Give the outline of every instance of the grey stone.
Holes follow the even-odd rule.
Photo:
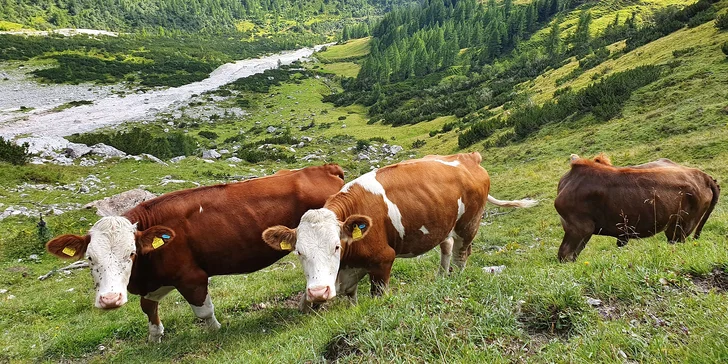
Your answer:
[[[126,156],[126,153],[117,149],[113,147],[102,143],[95,144],[91,148],[93,154],[108,158],[115,157],[122,157]]]
[[[84,206],[86,208],[96,208],[98,216],[115,216],[120,215],[142,202],[156,197],[156,195],[148,191],[140,189],[133,189],[122,193],[105,198],[101,200],[94,201]]]
[[[81,157],[91,152],[91,148],[84,144],[76,143],[68,143],[66,147],[64,152],[67,157],[74,159]]]
[[[178,156],[171,159],[170,160],[171,163],[178,163],[183,160],[186,159],[186,156]]]
[[[202,157],[204,159],[217,159],[221,157],[221,154],[219,153],[215,150],[205,150],[204,152],[203,150]]]
[[[278,129],[272,126],[268,126],[270,127],[267,127],[266,131],[269,133],[273,133]]]

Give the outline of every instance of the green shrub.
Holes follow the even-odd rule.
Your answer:
[[[254,144],[247,144],[239,149],[237,152],[238,157],[251,163],[259,163],[266,160],[273,161],[279,161],[289,163],[293,163],[296,161],[294,156],[288,154],[277,149],[271,148],[266,148],[260,149]]]
[[[724,42],[726,43],[723,43],[722,48],[723,53],[728,57],[728,42]]]
[[[414,141],[411,146],[414,149],[416,149],[421,147],[425,145],[426,143],[426,141],[424,140],[418,139]]]
[[[198,135],[202,137],[210,140],[214,140],[218,138],[218,134],[214,132],[210,131],[202,131],[198,132]]]
[[[29,146],[27,142],[22,145],[18,145],[11,141],[0,137],[0,161],[7,162],[16,165],[22,165],[26,163],[29,157],[28,150]]]
[[[716,28],[717,28],[721,30],[728,30],[728,13],[724,13],[716,18],[715,23]]]
[[[156,136],[148,131],[136,127],[129,131],[119,131],[112,134],[95,133],[79,134],[73,134],[68,139],[73,142],[91,145],[99,143],[107,144],[127,153],[136,155],[144,153],[151,154],[159,158],[170,158],[182,155],[190,156],[196,152],[197,146],[194,139],[179,132],[171,133],[167,133],[161,136]]]

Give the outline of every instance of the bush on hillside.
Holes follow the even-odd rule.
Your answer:
[[[210,131],[202,131],[198,132],[198,135],[202,137],[210,140],[214,140],[218,138],[218,134],[214,132]]]
[[[723,15],[717,17],[715,23],[716,28],[720,29],[721,30],[728,30],[728,13],[724,13]]]
[[[22,165],[26,163],[29,157],[28,150],[29,146],[27,142],[22,145],[18,145],[11,141],[0,137],[0,161],[7,162],[16,165]]]
[[[79,134],[72,135],[68,139],[73,142],[91,145],[102,143],[112,146],[126,153],[136,155],[145,153],[150,154],[163,159],[168,159],[177,156],[185,155],[186,156],[193,155],[197,149],[196,141],[192,138],[181,133],[168,133],[161,136],[156,136],[148,131],[136,127],[129,131],[119,131],[112,134],[95,133]]]
[[[728,57],[728,42],[725,42],[722,46],[722,50],[724,54]]]

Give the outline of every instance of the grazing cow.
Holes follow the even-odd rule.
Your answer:
[[[173,192],[144,202],[120,216],[102,217],[85,236],[63,235],[47,243],[47,251],[62,258],[88,258],[96,290],[95,306],[107,310],[119,307],[127,302],[127,291],[141,296],[141,307],[149,319],[149,342],[159,342],[163,334],[163,327],[158,315],[158,302],[175,288],[187,301],[198,318],[204,319],[207,326],[213,329],[220,328],[208,290],[208,278],[212,276],[253,272],[273,264],[289,252],[278,249],[272,249],[262,241],[261,234],[267,227],[279,224],[292,227],[297,226],[302,215],[310,209],[322,207],[327,198],[339,191],[344,184],[343,170],[338,165],[331,164],[292,171],[285,171],[271,176],[235,183],[203,187]]]
[[[293,250],[299,256],[308,284],[300,306],[305,312],[311,304],[327,301],[341,291],[355,302],[357,284],[368,272],[371,282],[371,294],[380,295],[388,284],[392,265],[396,257],[416,257],[439,245],[441,249],[440,272],[448,272],[451,258],[456,267],[463,269],[471,250],[471,243],[478,231],[486,200],[499,206],[518,207],[530,207],[537,202],[528,199],[517,201],[499,201],[489,195],[490,180],[488,174],[480,165],[482,158],[478,153],[443,156],[430,156],[420,159],[406,161],[369,172],[346,184],[339,193],[331,197],[323,208],[311,210],[304,214],[297,229],[280,226],[269,228],[263,234],[264,241],[277,250]]]
[[[698,238],[719,197],[720,188],[712,177],[697,169],[684,167],[667,159],[663,159],[640,165],[628,167],[614,167],[606,156],[600,154],[591,161],[571,154],[571,169],[560,179],[555,207],[560,215],[565,234],[557,256],[560,261],[574,261],[583,249],[593,234],[616,237],[619,247],[626,245],[630,238],[640,238],[652,236],[664,230],[669,243],[682,242],[695,229],[694,237]]]

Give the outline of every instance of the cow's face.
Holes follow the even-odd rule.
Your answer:
[[[95,286],[95,306],[104,309],[118,308],[127,302],[127,287],[131,274],[133,265],[138,255],[147,254],[169,242],[175,236],[171,229],[160,226],[155,226],[142,232],[138,232],[135,224],[131,224],[128,219],[118,216],[109,216],[101,219],[89,230],[89,234],[83,237],[75,235],[63,235],[51,241],[46,245],[48,251],[62,258],[73,258],[78,259],[85,256],[88,260]]]
[[[307,283],[305,298],[307,302],[324,302],[336,296],[336,279],[344,249],[349,244],[364,237],[367,233],[371,225],[371,218],[360,215],[352,215],[344,222],[340,222],[331,210],[323,208],[315,210],[310,210],[303,215],[297,229],[292,229],[282,226],[277,226],[267,229],[263,234],[263,238],[273,249],[294,251],[298,256],[305,274]]]

